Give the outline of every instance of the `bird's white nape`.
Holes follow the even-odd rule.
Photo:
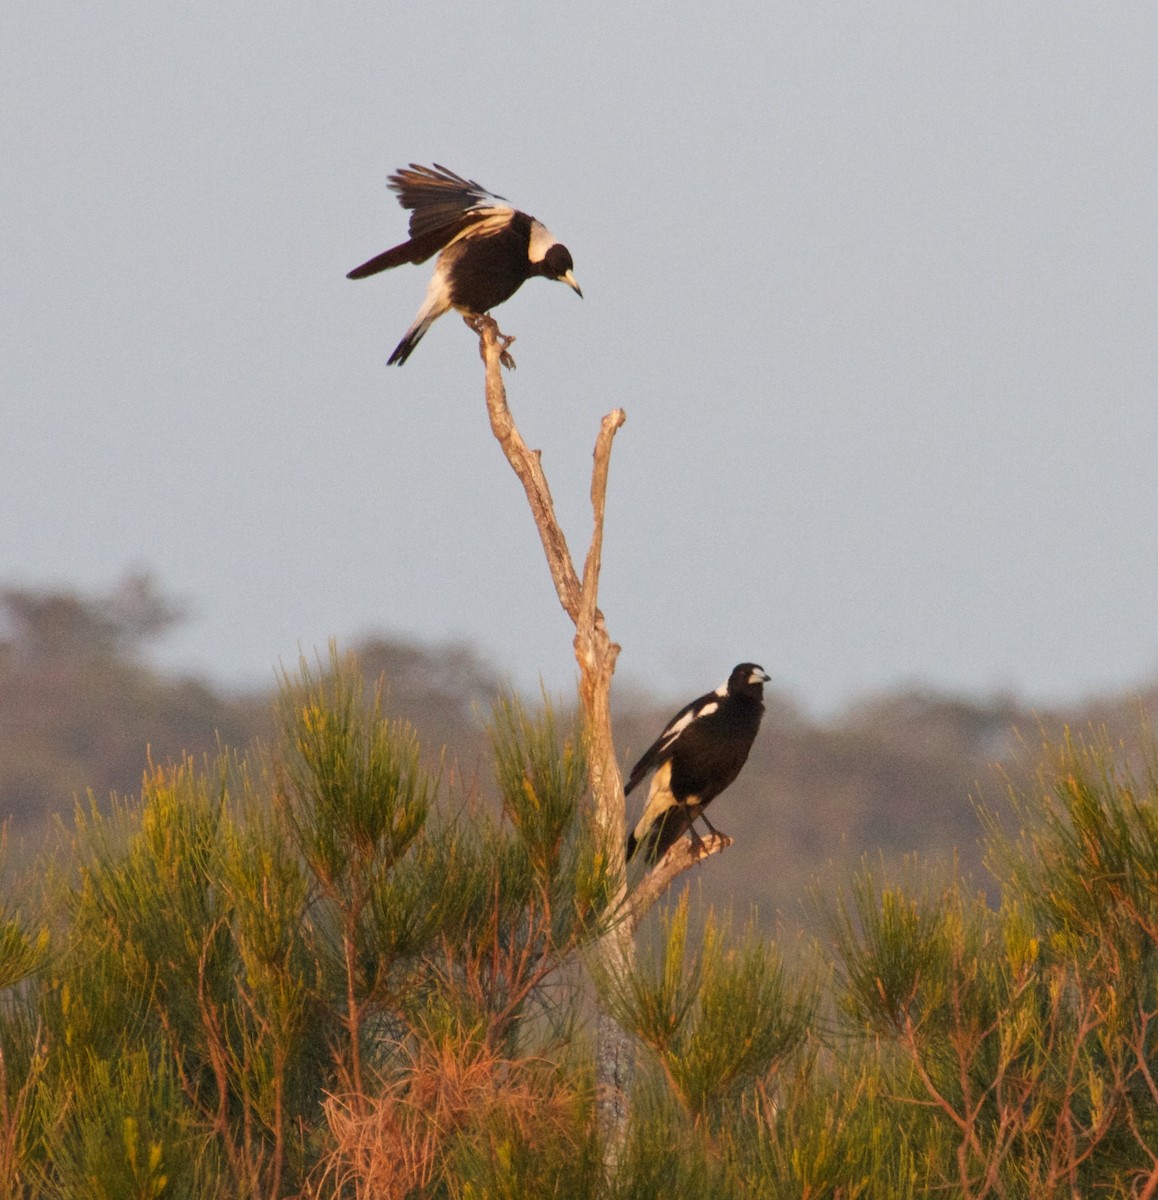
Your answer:
[[[532,219],[530,240],[528,250],[528,260],[533,263],[538,263],[543,261],[551,247],[557,243],[555,236],[540,222],[536,219]]]

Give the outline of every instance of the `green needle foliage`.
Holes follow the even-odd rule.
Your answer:
[[[675,1097],[693,1124],[721,1115],[749,1089],[768,1078],[787,1056],[803,1046],[816,1010],[816,986],[809,980],[789,983],[778,951],[750,926],[738,940],[709,911],[695,952],[688,947],[688,899],[685,891],[674,908],[662,916],[663,937],[649,960],[645,955],[625,977],[600,979],[607,1001],[620,1023],[651,1051]]]
[[[837,1002],[854,1027],[874,1040],[891,1088],[954,1151],[938,1167],[942,1186],[964,1196],[1158,1195],[1158,1089],[1156,1078],[1158,995],[1158,867],[1155,772],[1149,768],[1146,788],[1138,787],[1118,748],[1067,739],[1044,768],[1034,789],[1012,797],[1022,828],[1011,840],[990,817],[991,861],[1004,889],[1004,903],[996,912],[954,882],[937,891],[926,881],[877,883],[863,871],[832,917],[838,983]]]
[[[597,1131],[587,950],[607,927],[611,890],[590,812],[582,731],[503,698],[491,713],[494,790],[462,797],[424,768],[415,733],[389,717],[383,692],[367,690],[355,663],[336,656],[283,682],[278,740],[248,753],[150,768],[138,797],[78,809],[70,855],[24,884],[0,887],[0,1200],[40,1197],[418,1200],[576,1196],[622,1200],[681,1197],[872,1200],[1158,1196],[1158,774],[1152,761],[1094,738],[1049,749],[1037,780],[1012,794],[1013,830],[988,817],[989,857],[1001,900],[914,866],[896,878],[862,867],[829,904],[828,938],[787,961],[774,943],[678,899],[657,921],[650,947],[624,977],[595,979],[597,991],[638,1044],[628,1137],[609,1176]]]
[[[18,911],[0,905],[0,992],[12,988],[40,968],[45,961],[49,942],[48,931],[43,929],[33,932],[25,927]]]
[[[111,1200],[131,1197],[137,1200],[158,1200],[163,1197],[196,1199],[200,1194],[194,1147],[183,1124],[179,1087],[165,1058],[154,1062],[144,1048],[126,1052],[114,1061],[94,1060],[86,1077],[86,1089],[71,1096],[68,1108],[48,1129],[47,1142],[53,1170],[45,1182],[44,1195],[71,1200]]]
[[[298,680],[284,680],[279,715],[284,734],[280,771],[279,802],[297,845],[324,895],[346,909],[358,908],[368,886],[367,877],[398,862],[423,828],[434,784],[420,768],[417,738],[408,727],[394,725],[383,717],[380,687],[367,707],[361,673],[352,661],[343,661],[332,648],[329,672],[317,678],[304,658],[300,663]]]
[[[283,685],[278,744],[201,765],[189,761],[149,771],[139,798],[77,811],[74,870],[54,881],[52,934],[24,927],[14,909],[0,907],[0,1052],[0,1160],[8,1195],[104,1195],[289,1196],[337,1179],[352,1194],[402,1147],[426,1182],[447,1181],[450,1161],[485,1163],[462,1141],[469,1129],[530,1164],[542,1147],[591,1148],[590,1085],[585,1056],[559,1041],[575,1029],[557,982],[599,920],[598,904],[608,891],[591,859],[582,739],[505,701],[496,708],[494,731],[500,814],[453,804],[421,765],[416,735],[386,717],[381,692],[367,696],[357,665],[333,655],[324,672],[306,665]],[[442,1096],[445,1120],[428,1122],[422,1097]],[[573,1064],[570,1072],[532,1068],[546,1056]]]

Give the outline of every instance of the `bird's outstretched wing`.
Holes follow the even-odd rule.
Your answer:
[[[711,692],[694,700],[673,716],[659,736],[633,767],[624,789],[625,795],[629,794],[651,771],[656,769],[672,756],[676,743],[693,722],[717,711],[721,698],[720,692]]]
[[[413,163],[389,177],[389,186],[397,193],[400,206],[410,210],[409,232],[412,239],[421,237],[433,230],[474,223],[500,213],[505,216],[515,211],[508,200],[490,192],[475,181],[466,179],[438,164],[428,168]]]
[[[438,164],[431,167],[410,164],[389,177],[389,187],[398,194],[399,204],[412,211],[409,222],[409,240],[378,255],[349,272],[347,278],[359,279],[405,263],[422,263],[469,232],[484,233],[502,228],[509,221],[515,210],[506,199],[489,192],[475,181],[465,179]]]

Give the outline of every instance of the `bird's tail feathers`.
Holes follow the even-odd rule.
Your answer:
[[[441,262],[436,270],[423,303],[410,327],[388,360],[387,365],[403,365],[433,322],[451,308],[450,293],[445,276],[445,272]]]
[[[387,365],[403,365],[414,350],[431,325],[437,314],[418,319],[411,327],[396,347],[387,361]]]
[[[690,813],[677,803],[662,811],[646,829],[641,831],[638,826],[628,838],[626,858],[628,862],[639,849],[643,847],[645,862],[656,864],[678,840],[690,829],[694,830]]]

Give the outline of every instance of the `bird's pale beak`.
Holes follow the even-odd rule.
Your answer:
[[[572,272],[569,270],[560,276],[560,280],[568,285],[578,294],[580,298],[584,298],[582,292]]]

